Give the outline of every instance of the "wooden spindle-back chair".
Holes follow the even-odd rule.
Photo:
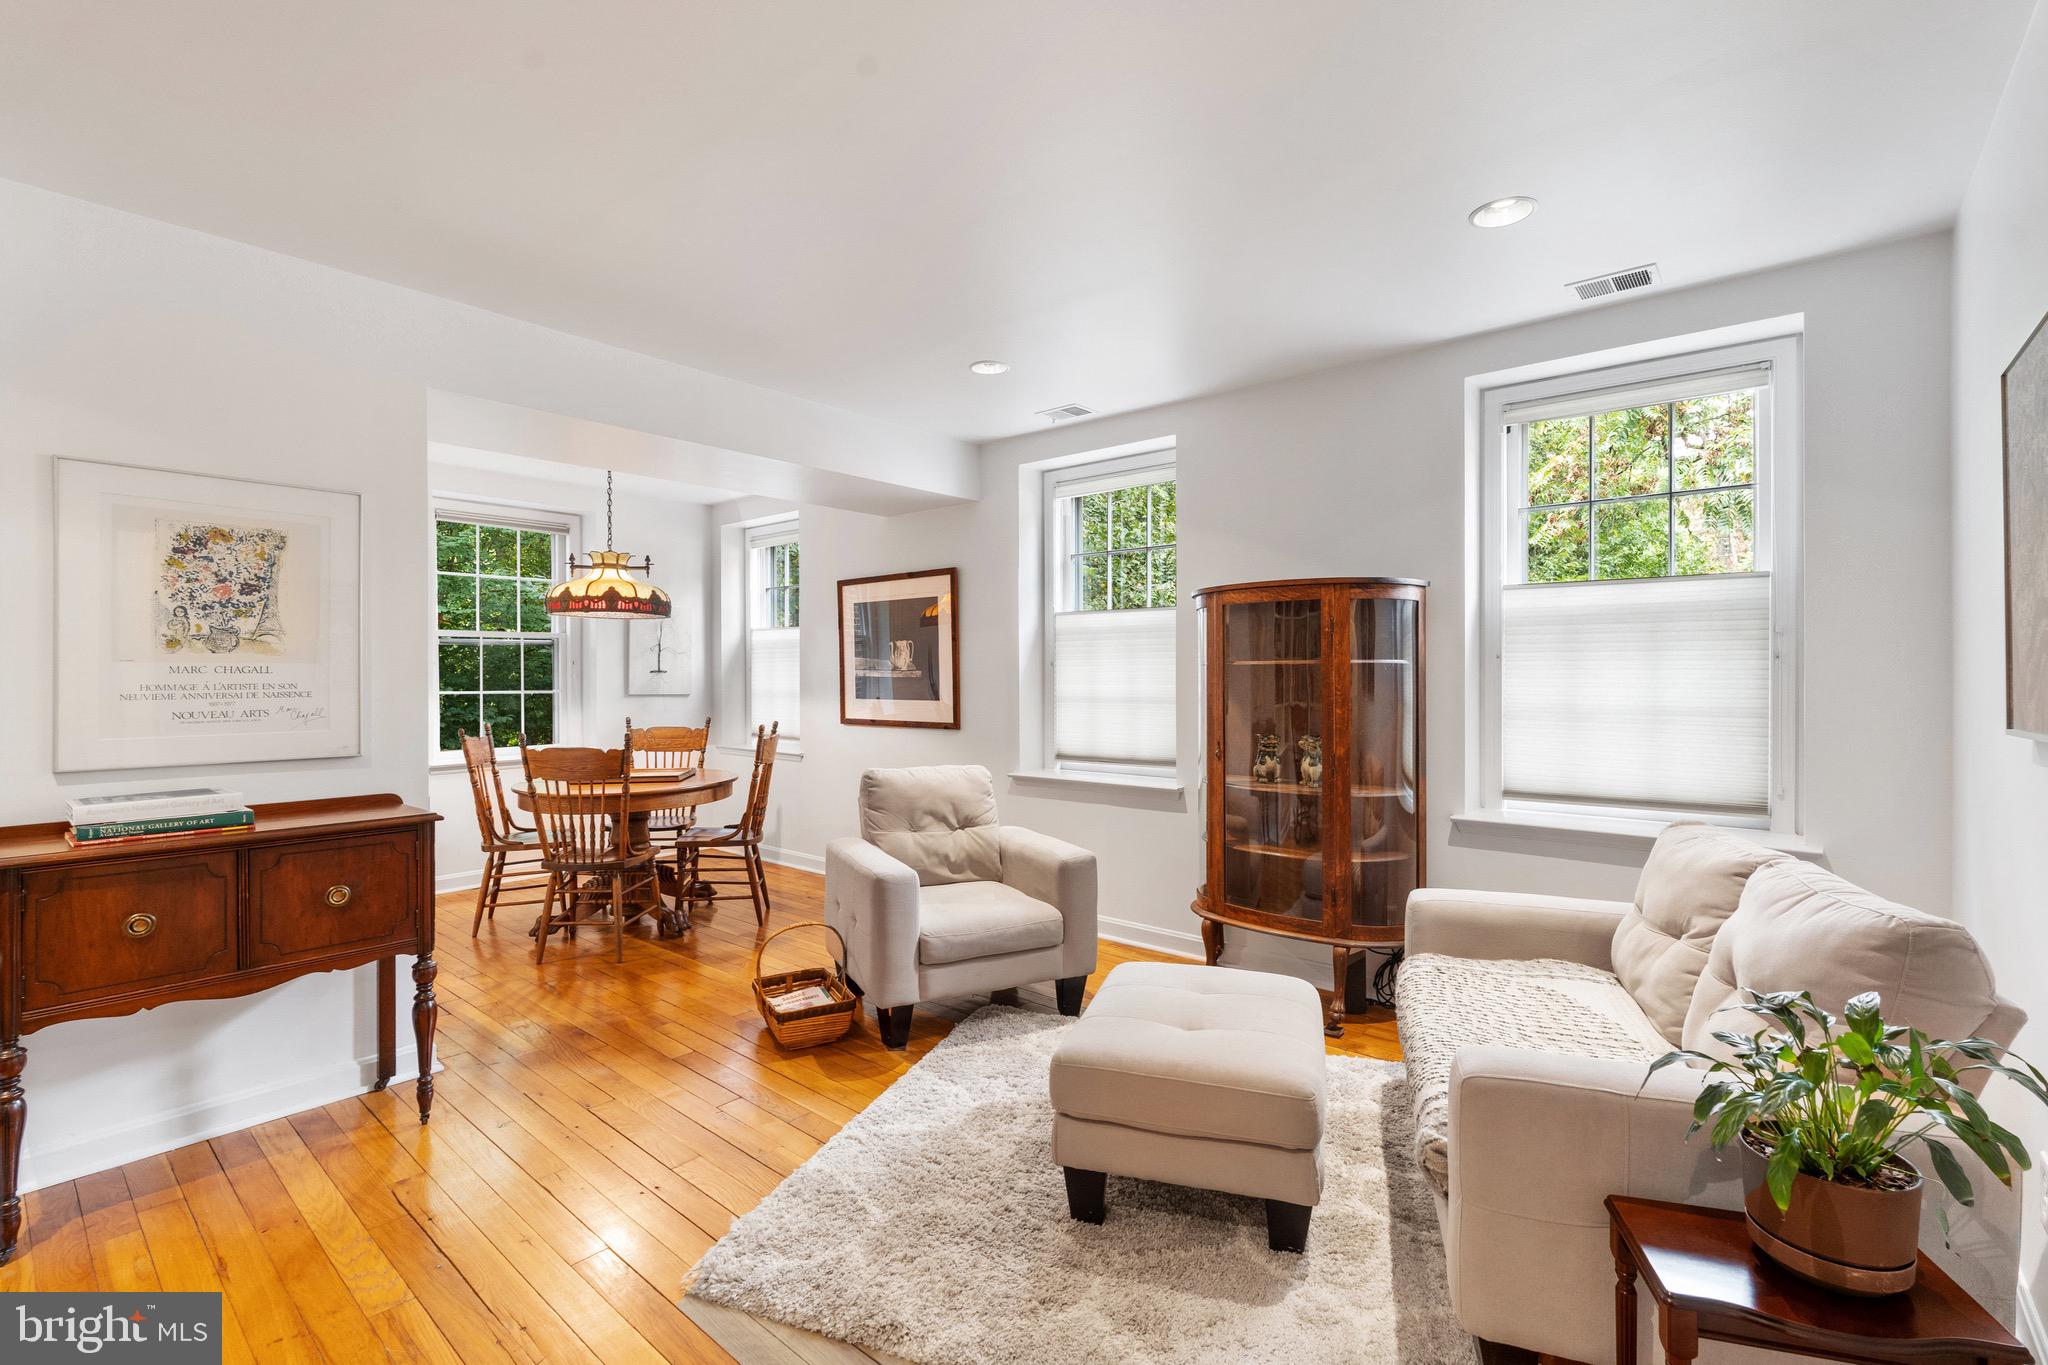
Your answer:
[[[626,737],[636,768],[689,772],[702,767],[708,746],[710,718],[701,727],[671,726],[634,727],[630,716],[627,720]],[[657,839],[695,824],[695,806],[657,809],[649,815],[649,828]]]
[[[630,828],[630,745],[617,750],[559,747],[528,749],[523,742],[521,748],[544,864],[555,879],[554,892],[537,933],[536,962],[543,961],[550,931],[560,927],[572,932],[579,925],[610,925],[615,931],[615,957],[622,962],[625,926],[647,906],[637,899],[639,892],[652,890],[655,857],[652,848],[633,849]]]
[[[756,728],[754,758],[745,803],[739,819],[730,826],[702,827],[680,831],[676,837],[683,885],[690,888],[747,885],[759,925],[764,925],[772,910],[760,851],[769,792],[778,744],[779,721],[770,727]],[[733,874],[722,877],[711,874],[722,872]]]
[[[478,736],[461,733],[460,746],[472,791],[484,861],[471,932],[476,937],[486,916],[492,918],[506,891],[523,898],[501,903],[542,906],[552,878],[538,866],[542,854],[536,830],[520,821],[506,799],[490,728],[486,723]]]

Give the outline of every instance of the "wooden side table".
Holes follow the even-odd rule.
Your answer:
[[[1617,1365],[1635,1365],[1637,1358],[1637,1281],[1639,1275],[1657,1307],[1659,1335],[1671,1365],[1685,1365],[1695,1359],[1700,1341],[1711,1340],[1874,1365],[1959,1365],[2033,1361],[2027,1349],[1923,1254],[1914,1288],[1904,1293],[1875,1299],[1841,1295],[1804,1281],[1758,1255],[1750,1245],[1743,1212],[1616,1196],[1606,1198],[1617,1278],[1615,1304]]]

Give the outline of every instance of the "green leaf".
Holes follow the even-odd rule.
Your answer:
[[[1974,1204],[1974,1193],[1969,1178],[1956,1158],[1947,1146],[1931,1135],[1922,1139],[1936,1173],[1942,1184],[1956,1201],[1967,1206]]]
[[[1767,1162],[1766,1181],[1773,1200],[1781,1211],[1788,1209],[1794,1180],[1799,1172],[1801,1152],[1801,1145],[1795,1133],[1783,1136]]]
[[[1850,998],[1845,1007],[1845,1017],[1851,1033],[1869,1044],[1876,1044],[1883,1035],[1883,1023],[1880,1013],[1880,996],[1875,992],[1865,992]]]
[[[1852,1139],[1862,1141],[1874,1141],[1883,1132],[1897,1111],[1883,1101],[1867,1100],[1857,1109],[1850,1135]]]
[[[1870,1041],[1864,1035],[1854,1032],[1848,1032],[1841,1035],[1834,1040],[1842,1052],[1850,1061],[1861,1067],[1874,1065],[1876,1060],[1875,1051]]]
[[[1717,1106],[1738,1090],[1732,1082],[1716,1082],[1704,1086],[1696,1098],[1693,1109],[1693,1116],[1696,1121],[1704,1121]]]

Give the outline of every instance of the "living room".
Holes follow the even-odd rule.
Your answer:
[[[317,16],[219,0],[141,11],[91,1],[0,12],[0,501],[21,582],[0,866],[0,1295],[0,1339],[24,1353],[139,1312],[221,1359],[1122,1360],[1729,1359],[1771,1345],[1849,1359],[2029,1359],[2048,1313],[2038,977],[2048,757],[2048,19],[2031,0],[1878,4],[1083,6],[357,6]],[[1881,1203],[1895,1245],[1827,1200]]]

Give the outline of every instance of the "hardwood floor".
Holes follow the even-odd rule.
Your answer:
[[[613,962],[609,934],[589,933],[533,966],[528,910],[510,909],[471,939],[472,895],[439,898],[440,1059],[432,1125],[418,1124],[410,1081],[30,1194],[25,1252],[0,1270],[0,1290],[222,1290],[226,1361],[575,1362],[731,1362],[734,1357],[675,1304],[686,1272],[725,1229],[987,997],[918,1008],[907,1052],[886,1052],[869,1013],[840,1043],[784,1054],[765,1033],[749,993],[756,928],[744,901],[710,910],[684,939],[629,938],[624,963]],[[819,915],[822,879],[771,866],[772,927]],[[1382,1012],[1351,1022],[1331,1051],[1398,1058],[1393,1019]],[[862,1359],[766,1334],[748,1359]],[[739,1342],[758,1326],[740,1315],[701,1315],[723,1340]],[[1160,956],[1106,942],[1094,986],[1114,964]],[[777,940],[769,966],[789,966],[807,949],[802,932]],[[1050,985],[1022,992],[1018,1004],[1051,1010]]]

